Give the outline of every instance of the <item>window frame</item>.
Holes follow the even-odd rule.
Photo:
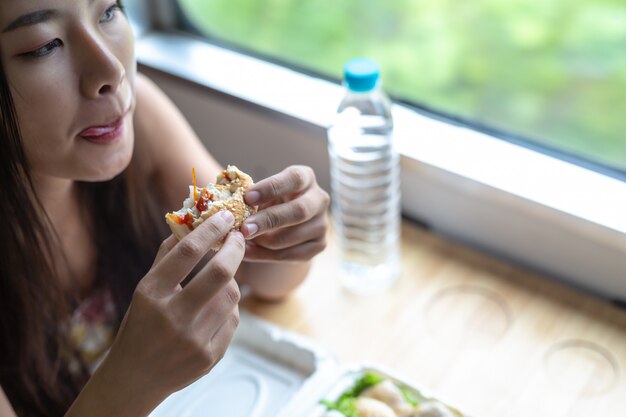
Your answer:
[[[395,103],[393,110],[403,173],[403,215],[424,223],[439,233],[604,297],[621,302],[626,301],[626,280],[623,276],[626,269],[626,183],[610,176],[541,152],[536,148],[525,147],[468,127],[426,115],[400,103]],[[136,48],[138,62],[143,66],[168,74],[175,79],[192,83],[206,93],[264,115],[277,123],[295,124],[318,140],[325,140],[325,130],[343,91],[337,83],[235,51],[183,32],[177,27],[178,3],[166,0],[129,0],[127,4],[137,39]],[[240,74],[246,69],[254,80],[262,79],[263,83],[247,83],[231,76],[235,68]],[[206,72],[206,62],[220,62],[220,67]],[[313,167],[319,170],[327,166],[327,161],[321,161]],[[314,103],[301,97],[316,97]],[[327,179],[321,175],[323,185],[327,186]]]

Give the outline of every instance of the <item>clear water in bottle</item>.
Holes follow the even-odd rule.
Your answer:
[[[331,169],[332,211],[340,249],[341,263],[341,279],[344,286],[355,293],[372,293],[390,287],[400,274],[400,203],[399,158],[393,143],[393,123],[390,110],[390,102],[380,87],[378,66],[366,59],[366,67],[354,69],[350,61],[344,69],[345,73],[346,94],[338,110],[336,118],[328,131],[328,145]]]

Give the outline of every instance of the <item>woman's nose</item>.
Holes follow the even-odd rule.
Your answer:
[[[124,66],[120,60],[115,54],[113,49],[103,40],[93,36],[88,36],[84,39],[83,46],[79,52],[81,56],[80,61],[82,62],[81,89],[84,96],[91,98],[95,98],[112,93],[116,93],[126,75]]]

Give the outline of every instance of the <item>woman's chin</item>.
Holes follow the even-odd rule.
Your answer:
[[[108,181],[114,178],[120,174],[128,167],[131,162],[133,154],[133,143],[132,138],[127,141],[125,137],[123,143],[118,143],[115,150],[102,150],[94,155],[89,155],[93,158],[86,158],[85,161],[91,159],[91,163],[84,167],[84,177],[80,180],[92,182]]]
[[[132,159],[132,153],[126,157],[122,157],[104,165],[93,166],[92,171],[89,175],[91,178],[85,180],[95,182],[106,181],[110,180],[121,174],[129,165]]]

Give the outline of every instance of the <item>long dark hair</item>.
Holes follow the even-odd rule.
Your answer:
[[[88,378],[87,371],[69,373],[67,356],[78,358],[72,350],[62,329],[71,309],[71,298],[61,290],[53,250],[58,249],[59,239],[35,192],[28,162],[22,146],[18,120],[4,70],[0,64],[0,218],[2,222],[0,229],[0,384],[19,416],[63,416]],[[111,290],[120,320],[125,312],[137,283],[150,267],[165,231],[161,208],[149,181],[142,175],[134,156],[129,167],[113,180],[99,183],[79,183],[81,198],[91,218],[98,251],[98,280]]]

